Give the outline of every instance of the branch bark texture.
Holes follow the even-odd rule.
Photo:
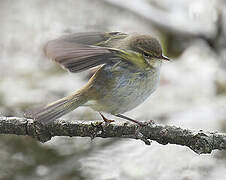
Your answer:
[[[170,144],[175,144],[189,147],[191,149],[195,152],[199,154],[206,153],[211,153],[214,149],[222,150],[226,150],[226,133],[209,132],[184,129],[174,126],[158,125],[153,122],[144,123],[144,125],[140,126],[136,124],[119,124],[113,123],[109,124],[98,122],[84,122],[74,121],[72,122],[59,120],[47,125],[39,124],[31,119],[22,118],[14,117],[0,117],[0,134],[5,134],[26,135],[35,138],[41,142],[49,141],[52,137],[57,136],[65,136],[74,137],[72,136],[89,137],[93,138],[98,137],[107,138],[111,137],[124,138],[139,139],[143,140],[145,144],[150,145],[150,140],[154,140],[163,145]]]

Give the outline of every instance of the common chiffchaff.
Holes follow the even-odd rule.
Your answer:
[[[135,34],[127,34],[119,32],[102,33],[100,32],[89,32],[87,33],[78,33],[67,35],[55,40],[49,41],[44,48],[45,54],[66,69],[73,73],[83,71],[96,66],[101,65],[94,75],[90,79],[84,87],[70,95],[50,104],[38,111],[32,114],[32,118],[42,123],[46,123],[54,120],[72,111],[80,106],[87,106],[98,112],[104,112],[123,118],[130,120],[135,121],[121,114],[133,109],[143,102],[156,90],[160,78],[160,67],[163,60],[170,60],[164,56],[163,57],[161,45],[156,39],[149,35]]]

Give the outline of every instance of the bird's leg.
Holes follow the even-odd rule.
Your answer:
[[[140,122],[136,120],[130,118],[120,114],[116,114],[118,115],[114,115],[116,116],[130,121],[134,123],[137,123],[139,125],[135,131],[135,134],[136,138],[142,140],[146,145],[150,145],[151,143],[151,141],[147,138],[149,137],[144,136],[140,131],[145,124],[145,123]]]
[[[130,121],[136,123],[141,126],[145,125],[143,123],[136,120],[130,118],[121,114],[116,114],[118,115],[114,115],[116,116]]]
[[[114,122],[114,120],[110,120],[106,118],[103,114],[99,112],[99,113],[104,121],[106,123],[110,123]]]

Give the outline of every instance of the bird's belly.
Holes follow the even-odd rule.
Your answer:
[[[105,74],[105,77],[110,77],[105,79],[105,86],[101,86],[100,90],[101,94],[98,99],[89,101],[86,104],[96,111],[101,111],[106,112],[112,114],[117,114],[126,112],[136,107],[147,99],[150,95],[157,87],[159,80],[159,71],[139,72],[131,72],[127,70],[124,72],[120,70],[120,74],[115,73],[109,74]],[[97,84],[95,87],[99,86]],[[110,73],[112,72],[107,72]]]

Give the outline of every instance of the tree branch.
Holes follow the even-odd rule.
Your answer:
[[[171,144],[175,144],[189,147],[191,149],[195,152],[199,154],[206,153],[211,153],[215,149],[222,150],[226,150],[226,134],[224,133],[197,131],[179,128],[174,126],[170,126],[158,125],[153,122],[144,123],[144,125],[140,126],[136,124],[118,124],[114,123],[108,124],[97,122],[89,123],[91,122],[71,122],[59,120],[47,125],[43,125],[33,121],[32,119],[21,118],[15,117],[0,117],[0,134],[4,134],[27,135],[37,139],[41,142],[49,141],[52,137],[57,136],[71,136],[89,137],[93,138],[98,137],[106,138],[111,137],[139,139],[143,140],[146,144],[150,145],[150,140],[154,140],[161,144],[165,145],[169,143]]]

